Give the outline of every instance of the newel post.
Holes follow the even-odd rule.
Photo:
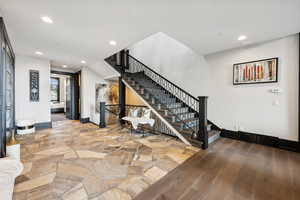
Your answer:
[[[207,101],[208,97],[206,96],[200,96],[198,97],[199,101],[199,130],[198,135],[202,141],[203,142],[202,147],[204,150],[208,148],[208,139],[207,122]]]
[[[106,103],[104,102],[100,102],[100,118],[99,127],[101,128],[105,128],[106,126],[106,121],[105,123],[106,117],[105,118]]]
[[[122,77],[119,77],[119,102],[120,110],[119,117],[121,124],[124,124],[124,120],[123,122],[122,118],[125,117],[126,113],[126,87],[123,81],[122,82]]]

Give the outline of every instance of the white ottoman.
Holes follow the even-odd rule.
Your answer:
[[[34,133],[35,131],[35,125],[34,127],[35,122],[32,120],[18,120],[16,124],[17,128],[17,134],[23,135],[26,134]]]
[[[23,164],[19,161],[15,159],[8,157],[4,158],[1,158],[0,161],[0,198],[4,200],[11,200],[12,198],[13,190],[14,188],[15,178],[21,174],[23,170]]]

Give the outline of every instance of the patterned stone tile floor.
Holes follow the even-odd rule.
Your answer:
[[[138,135],[133,135],[126,129],[122,129],[117,125],[112,125],[108,128],[100,129],[96,126],[92,124],[81,124],[77,121],[60,121],[54,123],[53,129],[42,130],[30,135],[17,137],[21,144],[21,159],[25,167],[23,173],[16,180],[13,200],[127,200],[132,199],[140,193],[197,152],[199,149],[188,146],[173,138],[160,135],[153,135],[145,137]]]

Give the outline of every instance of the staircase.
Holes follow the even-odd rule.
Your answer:
[[[125,85],[133,90],[149,108],[151,108],[155,115],[160,118],[177,137],[187,144],[202,147],[202,149],[206,149],[208,145],[216,140],[220,137],[220,130],[206,119],[207,103],[207,97],[200,97],[196,98],[157,73],[133,57],[123,50],[116,54],[105,59],[106,62],[121,74],[122,80],[125,84]]]

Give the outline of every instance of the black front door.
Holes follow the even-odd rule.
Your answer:
[[[71,89],[71,77],[67,77],[66,80],[66,116],[68,119],[72,119],[71,98],[72,98]]]
[[[65,99],[66,107],[66,117],[69,119],[74,120],[78,120],[80,117],[80,113],[79,115],[80,109],[79,110],[80,102],[80,96],[79,92],[80,80],[80,72],[76,73],[69,73],[60,72],[58,73],[60,74],[64,74],[69,76],[66,79],[66,101]],[[59,72],[53,72],[52,70],[52,73],[57,73]]]

